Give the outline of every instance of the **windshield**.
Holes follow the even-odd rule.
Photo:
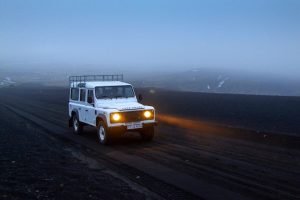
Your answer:
[[[132,86],[128,85],[124,86],[110,86],[96,87],[95,90],[95,94],[97,99],[115,98],[123,98],[134,97],[134,94]]]

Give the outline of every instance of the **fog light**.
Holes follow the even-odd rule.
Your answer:
[[[112,116],[112,119],[115,121],[119,121],[121,118],[120,114],[116,113],[115,112]]]
[[[150,118],[152,115],[153,114],[149,111],[145,111],[144,114],[145,118]]]

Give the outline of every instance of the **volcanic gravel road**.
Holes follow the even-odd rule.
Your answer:
[[[73,135],[68,127],[67,104],[65,89],[50,89],[46,87],[33,88],[14,88],[10,90],[2,90],[0,95],[1,113],[1,140],[1,172],[0,193],[6,197],[11,197],[15,191],[12,187],[21,195],[20,188],[26,187],[31,189],[49,191],[42,198],[71,198],[78,192],[79,197],[86,193],[88,198],[96,197],[105,199],[109,196],[116,199],[124,198],[133,199],[265,199],[300,199],[300,148],[299,137],[267,133],[261,133],[219,126],[188,119],[176,117],[172,115],[158,115],[163,122],[156,129],[156,135],[153,142],[149,143],[142,142],[137,134],[130,133],[117,140],[111,146],[104,146],[97,144],[95,129],[86,127],[85,134],[79,136]],[[31,163],[25,164],[9,169],[12,160],[9,156],[11,151],[17,154],[19,150],[22,159],[24,145],[28,150],[26,156],[34,156],[37,160],[35,164],[36,175],[35,182],[27,181],[24,186],[15,178],[13,182],[5,181],[13,177],[12,173],[19,174],[26,170],[31,169]],[[42,180],[41,174],[51,173],[55,176],[60,176],[55,180],[60,181],[73,179],[69,182],[69,189],[61,188],[56,189],[49,183]],[[22,133],[24,124],[29,124],[30,128]],[[55,171],[56,167],[62,167],[66,170]],[[49,144],[50,137],[56,142]],[[64,160],[55,165],[55,160]],[[66,173],[68,169],[72,170],[72,174]],[[74,187],[79,185],[86,185],[86,187]],[[42,184],[42,189],[35,188]],[[33,133],[29,130],[38,130]],[[10,176],[5,172],[9,170]],[[43,155],[47,156],[46,160]]]

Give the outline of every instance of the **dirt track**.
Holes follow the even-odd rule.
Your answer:
[[[8,110],[6,107],[0,107],[1,116],[0,133],[1,143],[0,148],[1,152],[0,159],[0,199],[80,199],[109,199],[113,193],[116,199],[143,199],[149,194],[140,192],[134,189],[133,184],[127,184],[120,180],[118,176],[114,176],[113,172],[108,168],[93,161],[88,159],[81,153],[73,155],[81,147],[64,142],[44,133],[44,131]]]
[[[300,197],[300,152],[299,137],[271,134],[258,133],[239,129],[226,128],[205,123],[199,121],[197,125],[189,129],[172,126],[162,123],[156,130],[157,135],[152,143],[142,143],[136,134],[128,134],[116,141],[114,145],[107,147],[96,144],[96,135],[94,129],[88,129],[84,135],[75,137],[67,127],[67,103],[65,99],[65,90],[56,90],[44,88],[29,88],[20,90],[15,87],[14,91],[0,94],[0,102],[6,111],[1,114],[1,118],[7,115],[18,116],[18,120],[29,122],[32,127],[38,127],[51,136],[61,141],[61,146],[72,146],[71,154],[80,160],[82,154],[112,170],[116,174],[122,174],[122,182],[133,182],[141,188],[134,198],[159,198],[178,199],[182,198],[227,199],[296,199]],[[98,181],[95,187],[101,187],[102,183]],[[70,165],[71,161],[66,160],[65,166]],[[5,126],[2,119],[1,126]],[[171,112],[169,116],[175,116]],[[10,146],[4,146],[5,150]],[[25,141],[27,136],[23,136]],[[6,184],[1,181],[1,185]],[[14,124],[18,127],[19,123]]]

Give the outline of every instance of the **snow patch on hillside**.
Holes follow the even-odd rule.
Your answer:
[[[227,77],[223,79],[219,82],[219,83],[217,87],[217,88],[221,88],[228,79],[229,81],[229,78]]]
[[[13,86],[17,83],[13,81],[12,81],[10,77],[6,77],[1,81],[0,82],[0,87],[4,87]]]

